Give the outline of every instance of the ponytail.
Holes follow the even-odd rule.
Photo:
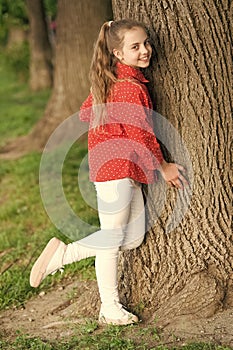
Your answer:
[[[124,35],[126,31],[136,27],[140,27],[146,30],[144,24],[133,20],[125,19],[123,20],[106,22],[102,25],[96,44],[95,44],[93,56],[90,69],[90,74],[91,88],[93,99],[93,109],[94,117],[93,128],[103,124],[106,120],[106,111],[105,106],[106,102],[110,100],[110,94],[112,85],[117,81],[116,72],[116,64],[118,60],[113,53],[113,49],[121,49],[123,45]]]
[[[90,69],[90,74],[91,88],[93,99],[93,111],[95,116],[94,121],[94,126],[104,124],[105,118],[105,110],[104,105],[107,101],[110,91],[112,84],[117,80],[115,72],[116,59],[112,52],[110,52],[108,44],[109,41],[108,38],[110,27],[109,22],[107,22],[102,25],[97,42],[96,43]]]

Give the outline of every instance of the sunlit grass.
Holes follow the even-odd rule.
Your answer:
[[[53,340],[50,341],[41,339],[37,337],[30,337],[30,335],[19,333],[13,342],[0,341],[0,349],[13,349],[22,350],[26,349],[37,350],[69,350],[74,349],[97,350],[95,349],[104,350],[231,350],[231,348],[226,346],[216,345],[209,343],[194,342],[185,344],[175,345],[171,343],[167,345],[158,342],[156,346],[150,344],[156,344],[151,337],[147,338],[140,336],[141,330],[140,326],[127,326],[123,327],[110,325],[100,329],[96,321],[88,320],[84,324],[80,325],[76,328],[75,334],[69,337],[69,339],[59,339],[59,341]],[[149,326],[148,328],[149,332],[151,330]]]
[[[32,92],[30,90],[27,83],[20,83],[18,80],[16,75],[8,69],[4,63],[3,55],[0,53],[0,75],[1,79],[0,84],[0,99],[1,103],[0,116],[0,147],[4,145],[6,141],[15,137],[26,134],[32,127],[35,123],[42,115],[48,99],[50,95],[50,90],[45,90],[38,93]]]
[[[0,167],[0,295],[0,309],[8,307],[21,305],[32,295],[39,292],[40,288],[34,289],[29,286],[29,274],[31,266],[49,239],[54,235],[66,242],[70,242],[69,238],[63,235],[50,220],[46,212],[40,195],[39,172],[41,154],[33,152],[17,160],[0,160]],[[34,124],[43,114],[50,92],[48,91],[35,93],[31,93],[26,85],[19,82],[13,73],[9,71],[0,63],[0,96],[1,104],[0,123],[1,145],[5,144],[9,139],[27,133]],[[82,199],[78,189],[76,172],[79,164],[87,150],[84,143],[75,146],[71,149],[64,163],[63,184],[68,203],[76,213],[92,224],[98,224],[96,211],[89,207]],[[93,259],[75,264],[66,268],[63,276],[79,272],[80,276],[84,274],[86,278],[95,278]],[[47,279],[43,283],[41,288],[47,288],[62,276],[54,276]]]

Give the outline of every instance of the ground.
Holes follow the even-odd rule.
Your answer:
[[[98,316],[99,302],[99,298],[96,281],[75,281],[67,279],[46,293],[42,291],[39,295],[26,302],[23,307],[16,309],[11,309],[5,310],[0,313],[0,319],[1,329],[4,329],[4,338],[9,339],[14,339],[17,331],[27,334],[31,337],[39,337],[44,340],[56,340],[68,338],[73,334],[75,325],[85,324],[88,320],[92,319],[97,320]],[[159,330],[160,338],[160,343],[164,344],[181,345],[188,341],[203,342],[209,342],[223,345],[227,345],[233,348],[233,308],[219,313],[208,319],[200,319],[196,320],[189,317],[185,316],[174,321],[164,328]],[[140,329],[148,327],[146,320],[142,320],[139,326]],[[136,333],[132,329],[132,340]],[[96,330],[101,332],[101,327]]]

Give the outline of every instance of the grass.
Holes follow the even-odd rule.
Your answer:
[[[39,93],[34,93],[30,91],[26,82],[23,83],[18,81],[15,73],[9,70],[4,58],[3,54],[0,54],[0,77],[1,75],[0,92],[1,108],[0,119],[1,123],[0,130],[1,134],[0,147],[4,145],[6,141],[17,136],[23,135],[27,133],[38,119],[40,118],[50,94],[50,90],[45,90]]]
[[[187,350],[230,350],[230,348],[228,347],[206,343],[188,343],[181,345],[175,345],[171,343],[166,344],[158,343],[157,339],[153,339],[153,336],[144,337],[140,337],[140,326],[127,326],[123,327],[110,325],[99,331],[97,322],[89,320],[85,324],[78,327],[75,334],[68,339],[62,339],[50,341],[46,341],[37,337],[31,338],[29,335],[18,332],[16,339],[10,343],[0,339],[0,349],[12,349],[23,350],[27,349],[38,350],[95,350],[172,350],[178,349]],[[148,327],[147,330],[153,332],[153,327]],[[156,342],[160,345],[151,345]],[[132,334],[135,336],[132,339]]]
[[[30,268],[38,253],[49,238],[55,235],[68,243],[69,239],[61,234],[47,216],[40,197],[39,180],[39,169],[41,154],[35,152],[27,155],[18,160],[0,162],[0,299],[0,309],[13,308],[21,306],[30,298],[42,290],[47,290],[62,279],[74,275],[84,279],[94,279],[95,275],[93,263],[93,258],[67,267],[63,276],[57,275],[47,278],[43,283],[41,288],[35,289],[30,287],[28,281]],[[205,343],[194,343],[179,345],[176,339],[168,344],[160,337],[155,324],[120,327],[114,326],[100,327],[95,320],[88,320],[83,324],[73,324],[72,337],[49,341],[18,332],[14,340],[5,340],[3,330],[0,330],[0,349],[7,349],[58,350],[79,349],[90,350],[94,349],[107,350],[115,349],[120,350],[156,350],[178,349],[189,350],[227,350],[231,348]],[[8,70],[4,65],[4,61],[0,54],[0,97],[1,103],[0,126],[1,139],[0,146],[4,145],[9,139],[21,135],[26,134],[35,123],[42,115],[50,93],[47,91],[34,93],[30,92],[26,84],[18,81],[14,73]],[[85,220],[92,224],[98,225],[96,211],[88,207],[82,199],[77,186],[77,167],[86,152],[86,144],[80,144],[73,147],[68,154],[63,169],[63,185],[66,196],[74,211],[78,213]]]
[[[68,243],[69,239],[61,234],[49,219],[41,202],[39,183],[39,169],[41,154],[33,152],[16,161],[0,161],[0,284],[0,309],[21,305],[34,294],[40,292],[40,288],[35,290],[30,287],[28,281],[30,268],[38,253],[49,239],[55,235]],[[4,145],[9,139],[27,133],[35,123],[42,115],[50,93],[49,91],[32,93],[25,83],[19,82],[13,73],[4,66],[4,61],[0,55],[0,97],[1,103],[0,126],[1,139],[0,146]],[[69,202],[72,202],[73,210],[80,213],[91,222],[98,224],[95,211],[89,210],[87,205],[82,201],[76,185],[76,177],[74,173],[78,163],[77,159],[82,159],[83,153],[87,151],[85,144],[70,150],[64,165],[64,188]],[[66,270],[64,277],[78,272],[86,278],[95,278],[93,260],[90,260],[69,266]],[[54,276],[45,281],[42,286],[46,289],[62,277]]]

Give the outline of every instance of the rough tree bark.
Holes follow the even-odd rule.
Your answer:
[[[42,0],[26,0],[30,25],[30,35],[29,39],[30,45],[30,77],[29,81],[31,89],[34,91],[52,87],[52,53],[51,48],[48,37],[47,24],[46,25],[45,13]]]
[[[161,326],[167,324],[176,318],[188,315],[196,317],[208,317],[221,309],[233,306],[233,280],[232,276],[233,250],[231,226],[230,183],[230,151],[232,128],[231,110],[232,106],[231,58],[232,38],[230,19],[230,1],[202,0],[165,1],[113,0],[113,12],[116,19],[127,17],[140,20],[147,24],[151,31],[155,41],[156,62],[151,75],[152,81],[152,95],[156,110],[168,120],[178,131],[189,152],[193,171],[192,197],[189,209],[177,228],[169,233],[165,231],[168,218],[176,206],[175,199],[180,196],[175,189],[166,189],[161,180],[148,188],[147,206],[149,231],[144,245],[135,251],[122,254],[120,270],[122,297],[126,302],[144,307],[144,315],[159,318]],[[171,134],[165,144],[173,147],[173,159],[182,164],[185,158],[175,136]],[[157,222],[155,214],[161,210],[160,206],[166,190],[167,201]]]
[[[93,44],[97,37],[100,28],[103,22],[112,18],[112,9],[110,0],[99,0],[95,1],[89,0],[82,0],[78,1],[74,0],[58,0],[58,7],[56,41],[56,50],[54,80],[54,85],[51,97],[47,105],[43,118],[39,121],[28,135],[20,138],[9,144],[2,151],[1,158],[16,158],[32,150],[41,150],[56,127],[65,119],[78,111],[81,104],[88,94],[90,87],[90,83],[88,78],[90,63],[93,52]]]

